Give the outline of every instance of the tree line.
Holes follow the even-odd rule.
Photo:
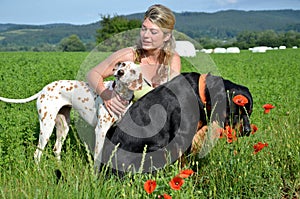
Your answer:
[[[251,48],[257,46],[263,46],[274,47],[285,46],[289,48],[293,47],[294,46],[300,46],[300,33],[296,31],[280,32],[279,33],[274,31],[275,30],[268,30],[264,31],[243,31],[239,33],[238,33],[236,37],[228,40],[220,40],[208,38],[199,38],[198,41],[204,48],[227,47],[234,46],[240,47],[238,48],[242,49],[246,49]]]

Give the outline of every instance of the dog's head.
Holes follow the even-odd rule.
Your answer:
[[[226,123],[230,124],[237,129],[239,129],[242,136],[246,135],[250,135],[251,129],[250,121],[250,117],[252,112],[253,104],[253,102],[251,94],[247,88],[239,85],[238,89],[229,90],[228,93],[228,105]]]
[[[120,62],[116,64],[114,75],[118,82],[118,83],[124,85],[121,87],[125,87],[128,89],[133,91],[136,90],[140,90],[142,87],[143,80],[140,66],[134,63],[134,62],[127,61],[125,62]]]
[[[218,76],[210,75],[212,74],[207,74],[206,81],[206,89],[205,93],[207,100],[207,107],[214,107],[216,103],[223,104],[219,102],[226,99],[226,106],[225,113],[223,113],[225,117],[225,122],[224,126],[232,126],[232,127],[240,130],[242,136],[249,135],[251,131],[250,118],[252,112],[253,104],[253,100],[250,92],[248,88],[244,86],[236,84],[230,81]],[[234,103],[235,96],[242,96],[243,100],[247,100],[247,103],[243,102],[244,103]],[[208,112],[208,113],[210,117],[210,113]]]
[[[249,136],[251,131],[250,118],[252,111],[253,104],[251,94],[249,97],[248,93],[235,93],[232,95],[231,102],[230,101],[229,104],[230,110],[227,111],[231,114],[229,114],[229,118],[231,121],[233,126],[238,129],[240,130],[242,136],[246,135]],[[246,102],[245,103],[241,102],[242,103],[238,102],[241,100]]]

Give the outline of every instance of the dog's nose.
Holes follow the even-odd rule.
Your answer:
[[[117,76],[120,77],[124,75],[124,70],[121,69],[117,71]]]
[[[251,132],[251,127],[249,126],[245,126],[244,125],[243,130],[244,135],[249,136]]]

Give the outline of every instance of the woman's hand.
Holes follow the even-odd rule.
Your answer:
[[[101,97],[103,100],[104,104],[108,110],[111,115],[115,114],[119,117],[123,115],[129,102],[127,100],[121,99],[121,98],[115,91],[106,89],[101,93]]]

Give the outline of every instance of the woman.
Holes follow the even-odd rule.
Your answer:
[[[122,99],[113,91],[108,90],[103,83],[104,79],[113,75],[113,69],[117,62],[132,61],[140,64],[142,74],[146,84],[145,85],[140,93],[135,93],[135,97],[139,97],[152,89],[176,76],[180,73],[181,67],[180,56],[175,51],[175,40],[172,34],[175,23],[175,17],[170,9],[162,5],[153,5],[146,11],[140,32],[140,39],[135,47],[130,47],[119,50],[114,53],[94,68],[90,70],[87,77],[89,83],[102,98],[109,112],[113,112],[118,115],[122,115],[128,102]]]

